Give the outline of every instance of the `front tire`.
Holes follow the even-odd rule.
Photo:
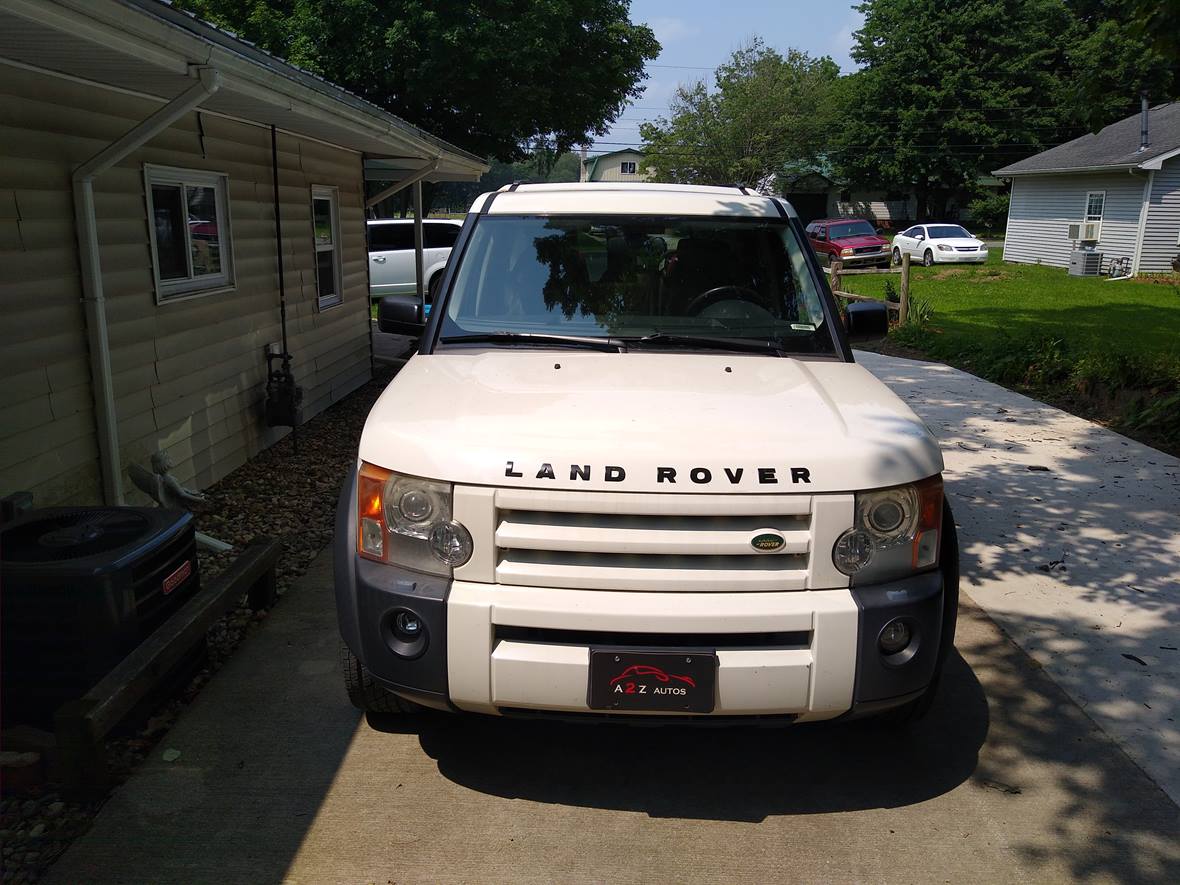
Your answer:
[[[375,681],[369,672],[343,641],[341,644],[341,662],[346,690],[350,701],[356,707],[365,712],[387,714],[400,714],[414,712],[413,706]]]
[[[923,264],[925,267],[929,267],[933,265],[934,261],[932,250],[926,249],[923,255]]]
[[[894,247],[892,251],[892,263],[895,265],[902,265],[902,256],[899,248]]]

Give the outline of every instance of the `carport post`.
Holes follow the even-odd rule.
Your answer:
[[[422,211],[423,202],[422,197],[422,187],[421,178],[413,183],[412,191],[414,216],[415,268],[417,295],[421,303],[425,306],[425,290],[423,277],[424,271],[423,238]]]

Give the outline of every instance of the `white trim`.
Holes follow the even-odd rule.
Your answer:
[[[310,189],[313,258],[317,308],[321,311],[343,304],[342,267],[341,243],[339,217],[339,189],[335,186],[313,184]],[[316,242],[315,229],[315,200],[328,200],[331,230],[331,244],[322,244]],[[331,251],[333,257],[334,295],[327,297],[323,296],[319,290],[319,267],[318,254]]]
[[[1145,182],[1134,252],[1131,269],[1132,275],[1138,274],[1142,255],[1145,231],[1154,176],[1154,171],[1149,171]]]
[[[1180,147],[1173,150],[1155,157],[1141,164],[1139,168],[1150,171],[1160,170],[1164,162],[1180,155]]]
[[[235,287],[234,263],[227,174],[209,170],[199,170],[145,163],[143,167],[145,203],[156,305],[161,305],[172,301],[232,291]],[[176,186],[181,189],[182,209],[187,214],[186,188],[190,186],[212,187],[214,194],[219,256],[221,269],[218,273],[193,276],[191,253],[191,236],[187,236],[185,256],[187,275],[184,279],[164,280],[160,275],[153,195],[153,185]]]

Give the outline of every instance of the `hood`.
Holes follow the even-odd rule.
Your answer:
[[[984,243],[976,238],[960,238],[936,238],[930,242],[940,243],[954,247],[972,247],[977,248]]]
[[[873,488],[911,482],[942,471],[938,443],[909,408],[869,372],[856,364],[744,355],[684,353],[598,353],[500,348],[413,356],[392,382],[370,412],[360,443],[360,459],[398,472],[463,484],[608,491],[710,493],[757,492],[831,492]]]
[[[854,248],[868,246],[877,246],[888,245],[888,241],[883,237],[876,235],[857,235],[853,236],[834,238],[830,242],[841,247],[850,247]]]

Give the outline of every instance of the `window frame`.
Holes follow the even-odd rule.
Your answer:
[[[620,161],[620,174],[631,175],[638,174],[638,166],[637,161]]]
[[[143,164],[144,194],[155,300],[158,305],[234,291],[236,283],[227,173],[155,164]],[[155,220],[153,189],[155,185],[180,187],[187,220],[187,202],[184,189],[191,186],[210,187],[214,190],[215,210],[219,241],[220,273],[192,276],[192,241],[189,235],[185,257],[189,275],[182,279],[166,280],[161,278]]]
[[[339,213],[339,190],[336,186],[320,185],[312,185],[310,189],[311,233],[313,264],[313,276],[315,281],[317,310],[322,311],[342,306],[344,302]],[[315,201],[328,199],[332,236],[331,246],[325,246],[316,242],[315,229]],[[328,300],[319,292],[319,254],[325,251],[334,252],[333,269],[336,293]]]
[[[1083,223],[1102,223],[1105,209],[1106,190],[1102,191],[1088,191],[1085,199],[1083,219]],[[1102,199],[1101,210],[1097,216],[1091,215],[1090,210],[1090,204],[1091,196],[1099,195]]]

